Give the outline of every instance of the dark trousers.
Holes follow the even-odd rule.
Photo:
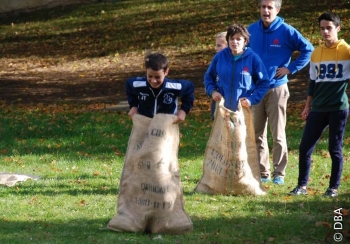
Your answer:
[[[307,119],[301,142],[299,146],[299,171],[298,186],[306,186],[308,182],[310,171],[312,153],[316,145],[324,130],[329,126],[329,142],[328,149],[332,160],[331,175],[329,184],[329,188],[338,189],[343,168],[343,152],[342,154],[343,138],[346,124],[349,112],[348,108],[347,110],[328,112],[311,112]]]

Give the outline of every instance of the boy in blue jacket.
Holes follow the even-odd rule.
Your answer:
[[[269,182],[271,174],[270,169],[269,154],[269,150],[267,138],[267,124],[270,123],[271,132],[273,139],[273,173],[272,171],[273,183],[283,185],[288,158],[288,154],[285,129],[287,116],[286,114],[287,106],[287,102],[290,95],[287,83],[288,81],[288,74],[293,74],[300,70],[308,64],[313,48],[310,42],[303,37],[296,29],[284,22],[284,19],[277,16],[281,8],[282,0],[261,0],[260,5],[260,20],[248,26],[248,30],[251,35],[251,40],[249,44],[253,51],[257,53],[262,60],[268,73],[270,82],[268,91],[260,104],[253,106],[255,137],[257,146],[261,177],[261,182]],[[291,56],[296,50],[301,54],[291,63]]]
[[[173,80],[166,78],[169,71],[168,60],[162,53],[152,53],[146,55],[145,61],[146,73],[147,77],[134,77],[129,79],[126,83],[126,93],[128,98],[128,102],[130,106],[130,110],[128,114],[131,118],[136,113],[152,118],[156,114],[160,113],[177,115],[177,119],[174,123],[182,122],[193,106],[194,99],[194,86],[192,82],[185,80]],[[178,97],[181,97],[181,104],[180,109],[178,106]]]
[[[242,106],[248,107],[255,104],[258,104],[265,94],[269,87],[269,79],[265,68],[259,56],[253,52],[251,48],[247,48],[246,46],[249,41],[249,34],[246,28],[240,24],[236,24],[228,27],[226,37],[228,47],[217,53],[214,57],[205,74],[204,79],[205,90],[214,100],[219,102],[223,96],[225,100],[224,106],[228,109],[236,112],[239,100],[241,100]]]

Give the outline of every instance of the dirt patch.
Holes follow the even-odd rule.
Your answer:
[[[126,99],[125,90],[125,82],[127,78],[139,75],[145,75],[142,66],[135,60],[124,58],[121,62],[113,58],[100,58],[94,60],[70,61],[30,60],[0,60],[0,64],[2,68],[0,75],[0,100],[7,104],[30,104],[34,105],[39,103],[48,104],[59,104],[63,103],[74,104],[78,103],[85,104],[93,104],[97,103],[112,104],[116,104]],[[175,64],[171,68],[169,78],[180,79],[186,79],[194,81],[197,101],[196,104],[206,104],[210,99],[205,95],[203,83],[203,77],[208,65],[193,65],[189,67]],[[304,68],[303,70],[290,77],[289,87],[291,95],[288,102],[295,103],[304,102],[306,98],[306,92],[308,84],[308,69]]]

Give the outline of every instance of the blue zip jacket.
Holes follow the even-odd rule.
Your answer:
[[[156,114],[160,113],[169,114],[176,114],[178,110],[178,97],[181,97],[181,109],[188,113],[193,106],[194,99],[194,86],[192,82],[185,80],[172,80],[165,77],[163,84],[160,89],[153,89],[149,84],[146,77],[134,77],[129,79],[126,83],[126,92],[130,108],[134,107],[138,107],[138,113],[145,116],[152,118]]]
[[[250,100],[251,105],[255,105],[259,103],[269,88],[269,78],[265,68],[261,60],[257,54],[253,52],[251,48],[246,48],[240,57],[235,62],[231,49],[227,47],[215,55],[208,68],[204,76],[204,83],[207,94],[211,96],[214,90],[218,91],[225,99],[225,107],[233,111],[237,111],[238,102],[239,98],[245,97]]]
[[[270,77],[270,88],[278,87],[288,82],[288,77],[286,76],[276,79],[275,77],[277,68],[287,67],[292,74],[293,74],[305,67],[309,62],[311,54],[314,48],[311,43],[307,40],[293,27],[285,23],[283,18],[277,16],[276,18],[267,29],[264,28],[262,20],[260,20],[252,24],[247,28],[250,34],[250,41],[248,45],[250,47],[257,53],[262,60]],[[291,57],[294,51],[299,51],[300,53],[298,57],[291,63]]]

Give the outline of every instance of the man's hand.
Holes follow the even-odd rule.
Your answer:
[[[283,67],[281,68],[277,68],[275,77],[278,78],[280,78],[286,75],[290,74],[290,72],[288,68]]]

